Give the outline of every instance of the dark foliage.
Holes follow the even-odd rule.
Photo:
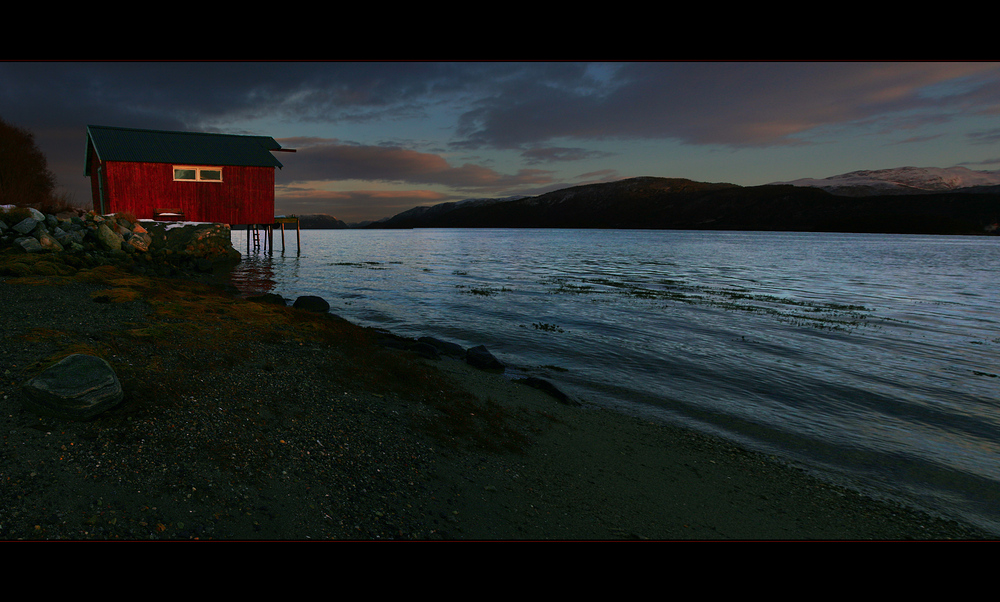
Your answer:
[[[48,168],[46,157],[36,146],[33,133],[25,129],[11,124],[0,118],[0,205],[47,205],[52,204],[56,178]]]

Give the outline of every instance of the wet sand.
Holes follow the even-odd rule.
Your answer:
[[[5,539],[442,540],[925,540],[986,538],[976,529],[826,483],[777,460],[701,434],[596,407],[564,405],[542,392],[451,358],[432,360],[381,345],[377,334],[331,317],[237,299],[227,292],[184,281],[127,276],[108,270],[81,270],[69,276],[0,278],[0,376],[0,537]],[[127,393],[121,406],[87,423],[37,417],[22,408],[21,383],[72,351],[101,355],[116,369]]]
[[[976,539],[985,535],[965,526],[935,518],[892,503],[883,502],[825,482],[780,461],[709,436],[596,407],[569,407],[555,404],[549,396],[453,362],[440,367],[469,389],[504,406],[549,415],[550,421],[522,458],[512,455],[461,459],[466,474],[481,474],[464,489],[465,502],[455,511],[455,533],[474,538],[530,538],[654,540],[720,539],[731,540],[839,540]]]

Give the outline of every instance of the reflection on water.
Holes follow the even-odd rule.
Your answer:
[[[264,254],[245,256],[239,266],[231,272],[231,282],[246,296],[257,295],[274,291],[277,285],[275,277],[275,268],[273,260]]]
[[[278,252],[250,257],[235,270],[234,283],[245,292],[276,292],[290,298],[311,293],[328,299],[333,311],[361,325],[383,327],[405,336],[435,336],[469,346],[484,344],[517,371],[546,377],[581,399],[700,428],[867,485],[877,492],[899,495],[999,530],[1000,456],[998,445],[1000,354],[995,267],[1000,264],[1000,239],[990,238],[783,233],[530,230],[433,230],[369,231],[304,231],[301,254]]]

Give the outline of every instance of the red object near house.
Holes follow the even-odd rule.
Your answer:
[[[94,210],[102,214],[129,212],[139,219],[150,219],[223,223],[231,225],[274,224],[274,169],[283,166],[270,152],[285,150],[272,137],[189,132],[178,132],[88,125],[85,175],[91,178]]]

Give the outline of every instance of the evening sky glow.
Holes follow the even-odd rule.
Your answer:
[[[328,213],[348,222],[387,217],[413,207],[472,198],[534,195],[569,186],[640,176],[678,177],[748,186],[805,178],[821,178],[861,169],[964,166],[976,170],[1000,170],[1000,63],[974,62],[454,62],[106,62],[0,62],[0,118],[32,131],[59,183],[77,205],[89,205],[89,179],[83,175],[86,125],[268,135],[297,153],[275,153],[285,167],[276,173],[276,213],[282,214]]]

